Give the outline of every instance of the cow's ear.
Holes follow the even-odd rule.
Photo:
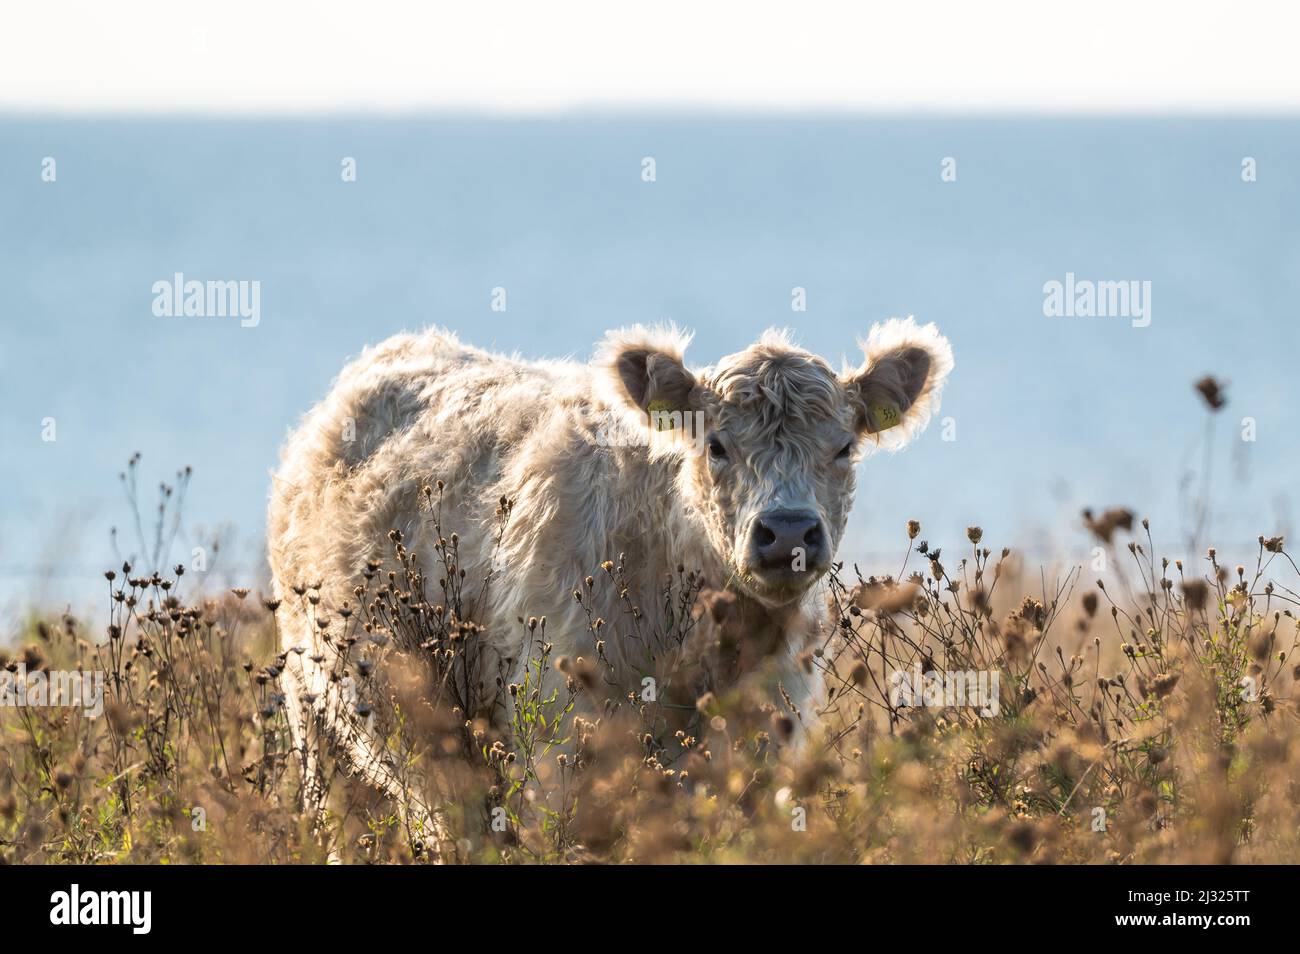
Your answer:
[[[614,406],[635,412],[648,422],[650,414],[684,412],[695,409],[698,380],[684,365],[684,351],[691,337],[672,326],[656,328],[635,327],[609,333],[598,351],[597,362],[606,399]]]
[[[863,346],[867,360],[861,368],[845,376],[844,383],[858,411],[857,427],[860,433],[873,435],[878,444],[889,449],[898,449],[923,430],[932,415],[938,410],[942,388],[954,365],[951,345],[931,323],[920,327],[910,318],[893,319],[873,327]]]

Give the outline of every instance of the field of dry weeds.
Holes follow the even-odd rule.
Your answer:
[[[467,697],[458,674],[473,663],[478,629],[461,595],[453,528],[439,528],[439,566],[421,567],[394,533],[390,559],[375,562],[354,603],[327,606],[308,582],[293,591],[338,651],[337,677],[355,684],[357,715],[372,724],[407,792],[437,809],[449,835],[437,842],[325,753],[325,788],[314,803],[292,743],[280,680],[273,602],[246,590],[203,592],[183,570],[146,574],[127,564],[106,573],[104,618],[31,618],[3,663],[10,689],[67,669],[104,672],[104,712],[35,705],[0,707],[0,860],[10,863],[558,862],[1289,863],[1300,861],[1300,732],[1296,723],[1298,571],[1282,538],[1261,536],[1248,561],[1228,565],[1212,548],[1183,563],[1156,554],[1146,522],[1118,507],[1084,517],[1109,570],[1031,567],[1011,549],[990,549],[980,528],[968,528],[963,553],[932,550],[916,520],[901,528],[898,572],[874,578],[842,565],[823,588],[829,611],[825,638],[802,662],[825,673],[830,692],[823,712],[802,712],[745,680],[725,679],[693,699],[647,702],[633,693],[589,718],[580,703],[601,679],[600,644],[645,623],[636,606],[618,620],[588,619],[598,649],[594,659],[553,659],[543,619],[519,620],[534,663],[524,684],[499,687],[515,702],[509,725],[493,721],[494,701]],[[659,638],[684,648],[706,614],[725,643],[745,638],[728,625],[729,600],[684,568],[662,588],[674,627]],[[995,692],[980,709],[953,697],[899,698],[896,673],[915,673],[918,685],[949,685],[958,674]],[[627,569],[613,555],[571,594],[622,586]],[[554,669],[565,677],[544,692],[537,676]],[[685,667],[690,653],[665,655],[664,666]]]
[[[909,549],[920,558],[902,580],[835,578],[829,589],[835,636],[806,660],[828,674],[831,700],[821,716],[775,706],[745,688],[709,694],[684,714],[632,698],[597,720],[565,719],[600,664],[550,658],[543,621],[530,621],[537,666],[565,669],[568,689],[545,697],[533,683],[505,688],[517,697],[515,725],[495,728],[449,691],[429,697],[425,672],[451,673],[473,649],[474,623],[456,618],[414,566],[392,579],[378,572],[358,608],[314,606],[360,686],[358,714],[377,718],[408,786],[444,810],[456,843],[436,848],[445,859],[505,863],[598,860],[657,862],[1295,862],[1298,853],[1295,590],[1276,574],[1297,575],[1280,539],[1262,539],[1251,566],[1222,566],[1212,551],[1195,570],[1151,556],[1144,535],[1125,543],[1111,527],[1114,560],[1128,555],[1144,585],[1113,592],[1067,573],[1051,591],[1026,595],[1011,553],[990,554],[973,528],[967,554],[928,553],[913,524]],[[79,708],[0,708],[0,851],[7,862],[404,862],[428,857],[434,847],[401,823],[398,809],[334,766],[316,834],[280,693],[273,616],[261,599],[245,591],[186,599],[184,578],[137,577],[125,566],[109,580],[110,621],[33,620],[26,646],[3,661],[10,673],[76,669],[105,671],[105,714],[97,720]],[[999,673],[996,715],[956,705],[900,706],[889,688],[890,672]],[[699,613],[726,614],[726,595],[699,591],[687,573],[670,588],[686,611],[682,629]],[[813,720],[808,744],[795,751],[785,744],[798,720]],[[619,585],[617,566],[598,571],[584,586]],[[437,657],[430,670],[413,663],[412,652]],[[593,620],[606,639],[620,624]]]

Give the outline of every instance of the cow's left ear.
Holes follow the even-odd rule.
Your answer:
[[[893,319],[873,327],[863,346],[867,362],[859,369],[846,375],[842,381],[858,408],[858,433],[871,434],[879,445],[891,450],[899,449],[923,430],[939,407],[942,388],[954,364],[951,346],[932,323],[919,327],[911,317],[905,319]]]
[[[607,334],[598,351],[596,359],[603,395],[612,406],[633,412],[648,425],[651,415],[659,412],[680,413],[695,409],[698,380],[684,365],[684,352],[691,336],[671,326],[649,328],[638,325]]]

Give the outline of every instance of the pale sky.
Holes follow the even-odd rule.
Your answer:
[[[403,3],[386,0],[223,0],[209,4],[168,0],[43,0],[7,4],[0,21],[0,110],[30,112],[181,112],[468,111],[530,114],[593,108],[652,107],[761,110],[1104,112],[1272,112],[1300,110],[1296,5],[1290,3],[1104,0],[1075,4],[1048,2],[851,2],[732,0],[546,2],[510,0]]]

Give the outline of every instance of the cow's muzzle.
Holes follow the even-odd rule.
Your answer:
[[[825,570],[829,555],[826,531],[818,515],[810,510],[774,509],[759,514],[751,523],[747,543],[746,562],[752,574],[764,585],[770,587],[800,589]]]

